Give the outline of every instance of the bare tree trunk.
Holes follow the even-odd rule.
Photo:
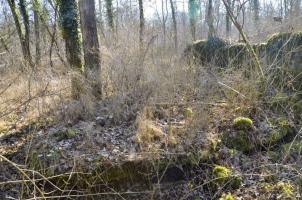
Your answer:
[[[119,19],[119,0],[116,0],[116,10],[114,18],[115,18],[115,40],[118,41],[119,37],[118,38],[118,33]]]
[[[174,45],[177,52],[178,46],[178,41],[177,26],[176,13],[174,5],[173,0],[170,0],[170,4],[172,16],[173,23],[174,35]]]
[[[102,0],[97,1],[99,2],[99,16],[100,26],[100,30],[103,36],[105,37],[104,28],[103,13],[103,11]]]
[[[254,20],[256,26],[259,20],[259,8],[260,10],[259,0],[253,0],[253,4],[254,16]]]
[[[226,12],[226,37],[229,38],[230,38],[231,27],[231,23],[229,14]],[[231,3],[231,0],[227,0],[227,3],[230,7]]]
[[[284,0],[284,14],[286,18],[288,15],[288,1],[286,0]]]
[[[280,0],[280,17],[283,17],[283,0]]]
[[[95,96],[97,97],[101,96],[102,92],[101,82],[100,77],[100,57],[99,44],[97,32],[97,27],[95,11],[95,4],[94,0],[80,0],[79,3],[80,7],[81,25],[83,43],[85,67],[85,73],[87,78],[91,83]]]
[[[216,16],[216,23],[214,27],[215,28],[213,29],[218,31],[219,30],[220,18],[220,0],[215,0],[215,1],[214,5],[215,3],[214,14],[215,12],[214,16]]]
[[[112,0],[106,0],[106,9],[107,19],[108,25],[112,32],[113,32],[114,28],[113,12]]]
[[[162,11],[162,20],[163,36],[163,41],[164,39],[163,43],[165,47],[166,45],[166,23],[165,8],[165,3],[167,3],[167,2],[163,0],[161,1]]]
[[[294,15],[296,16],[300,16],[301,12],[301,0],[295,0],[294,5]]]
[[[207,21],[209,30],[208,33],[208,38],[215,36],[214,20],[213,11],[213,0],[209,0],[208,2],[208,6]]]
[[[29,18],[28,13],[26,8],[26,4],[25,0],[20,0],[19,3],[19,7],[20,11],[23,21],[25,30],[24,39],[25,46],[26,50],[27,58],[28,56],[28,61],[31,67],[34,68],[34,64],[32,60],[30,49],[30,31]]]
[[[79,70],[82,71],[81,50],[81,48],[79,32],[78,27],[79,29],[79,17],[78,12],[77,1],[75,0],[61,0],[59,8],[60,22],[62,28],[63,38],[65,41],[66,55],[68,63],[74,68]]]
[[[40,5],[38,0],[33,0],[32,5],[33,3],[34,20],[35,38],[36,58],[35,56],[36,67],[41,65],[41,56],[40,39],[40,19],[39,15],[40,11]]]
[[[27,65],[31,66],[33,68],[34,66],[31,56],[29,44],[29,21],[25,6],[23,0],[20,0],[20,11],[22,14],[25,26],[25,33],[23,33],[19,19],[17,11],[16,6],[15,0],[7,0],[11,11],[12,13],[16,28],[17,32],[20,42],[24,60],[25,60],[26,64]]]
[[[140,24],[139,39],[139,44],[141,49],[143,48],[144,32],[145,23],[144,16],[143,1],[141,0],[139,0],[139,6],[140,20]]]

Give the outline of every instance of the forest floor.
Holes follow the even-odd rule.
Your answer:
[[[90,104],[86,101],[76,101],[66,100],[52,113],[31,121],[24,120],[22,124],[17,126],[12,122],[29,111],[20,106],[12,109],[18,113],[7,118],[11,123],[0,123],[0,199],[26,198],[41,199],[45,197],[57,199],[164,199],[219,199],[223,200],[242,199],[301,199],[302,172],[301,152],[302,148],[299,121],[288,112],[276,110],[281,101],[274,101],[279,95],[264,94],[259,93],[262,85],[244,77],[244,72],[237,70],[230,70],[226,73],[217,72],[216,76],[204,70],[198,78],[202,83],[197,87],[185,86],[168,101],[154,101],[149,94],[150,84],[142,85],[121,96],[112,96],[97,102],[93,106],[93,112],[88,116]],[[115,99],[119,99],[118,103],[112,103]],[[25,99],[19,105],[24,105]]]
[[[291,142],[293,138],[281,137],[277,140],[272,140],[270,144],[259,144],[258,137],[264,139],[270,132],[279,128],[269,123],[280,120],[280,116],[274,114],[270,111],[248,105],[244,105],[245,101],[235,103],[227,98],[221,98],[215,103],[192,102],[185,105],[156,105],[145,107],[143,112],[136,120],[123,122],[116,124],[112,116],[104,114],[104,107],[100,104],[97,116],[92,120],[79,120],[70,124],[62,123],[35,125],[20,130],[7,133],[1,136],[1,152],[11,160],[19,164],[26,163],[27,168],[36,170],[51,181],[53,176],[67,173],[68,180],[74,180],[70,178],[72,173],[92,173],[101,169],[101,174],[107,172],[108,181],[103,180],[107,188],[101,188],[102,194],[109,190],[112,198],[116,199],[116,195],[120,195],[124,198],[151,199],[217,199],[224,193],[231,193],[235,199],[298,199],[300,192],[299,183],[301,162],[299,158],[301,143],[293,143],[294,149],[288,151],[289,155],[285,155],[284,149],[286,144]],[[252,138],[243,137],[238,146],[229,140],[225,142],[225,134],[232,135],[238,131],[234,126],[234,119],[243,116],[250,118],[254,122],[251,130],[245,129]],[[92,193],[100,184],[91,185],[88,190],[84,184],[80,186],[73,182],[62,184],[55,180],[58,184],[75,197],[83,192]],[[4,182],[20,178],[15,170],[9,165],[1,163],[1,178]],[[17,183],[1,185],[1,193],[5,197],[18,196],[18,187],[11,187]],[[142,180],[138,180],[132,176],[145,177],[146,172],[155,174],[148,176],[148,184],[143,187],[138,187]],[[46,190],[55,190],[44,182],[40,186]],[[142,174],[128,169],[128,165],[140,170]],[[219,173],[215,172],[216,167],[223,167]],[[68,192],[58,192],[63,196]],[[239,178],[239,183],[232,183]],[[110,198],[104,194],[103,199]]]

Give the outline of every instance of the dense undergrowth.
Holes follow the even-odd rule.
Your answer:
[[[273,36],[266,44],[254,45],[266,51],[258,53],[267,76],[265,80],[260,79],[244,49],[244,44],[227,44],[235,52],[228,52],[227,61],[221,60],[216,51],[220,52],[219,45],[226,45],[221,40],[207,41],[207,46],[195,51],[202,56],[202,63],[196,61],[196,57],[188,62],[183,62],[173,55],[163,55],[159,51],[150,51],[143,62],[137,58],[138,53],[126,46],[115,49],[102,50],[104,55],[103,63],[104,97],[100,100],[93,99],[83,81],[80,85],[84,91],[78,100],[72,100],[69,85],[69,75],[60,76],[52,72],[40,71],[33,80],[31,76],[20,76],[1,97],[1,110],[3,114],[0,125],[1,143],[1,173],[0,192],[4,198],[11,197],[25,199],[59,198],[84,199],[217,199],[225,200],[240,199],[299,199],[301,192],[301,133],[300,129],[301,111],[301,103],[298,65],[297,54],[301,56],[299,34],[283,34]],[[15,73],[7,70],[7,75],[13,77]],[[207,49],[209,54],[203,54],[203,48]],[[49,75],[48,82],[41,78]]]

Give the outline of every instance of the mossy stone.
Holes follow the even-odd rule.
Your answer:
[[[215,182],[220,185],[227,184],[233,189],[238,189],[241,185],[242,180],[241,176],[237,175],[235,175],[234,171],[226,167],[218,165],[216,165],[213,170],[214,177],[216,180]]]
[[[279,160],[278,159],[280,158],[280,155],[278,151],[267,151],[266,156],[268,156],[271,160],[275,162]]]
[[[68,129],[55,133],[55,137],[57,137],[59,141],[61,140],[74,138],[77,134],[76,130],[72,129],[73,128],[68,128]]]
[[[287,143],[282,145],[281,148],[281,152],[284,154],[288,153],[299,154],[302,152],[302,142],[300,141],[292,141],[294,142]]]
[[[187,163],[194,166],[194,165],[198,165],[201,161],[205,161],[209,160],[210,155],[210,151],[208,150],[199,150],[201,151],[194,152],[190,152],[187,156],[184,163]]]
[[[266,140],[268,142],[266,143],[272,145],[276,143],[287,135],[286,134],[284,131],[277,130],[273,130],[269,135]]]
[[[234,119],[233,125],[235,129],[240,130],[248,130],[253,129],[254,125],[253,127],[253,122],[250,118],[242,117],[238,117]]]
[[[266,183],[262,186],[265,192],[268,193],[277,193],[277,199],[295,200],[296,198],[294,195],[294,186],[289,182],[280,181],[274,184],[268,183]]]
[[[224,67],[227,66],[227,57],[226,52],[224,49],[229,43],[226,41],[220,38],[216,37],[211,37],[207,40],[200,40],[195,42],[191,45],[187,47],[184,53],[186,57],[188,57],[192,59],[197,63],[201,63],[207,65],[211,63],[216,65],[220,67]]]
[[[226,179],[224,178],[228,178],[231,174],[232,171],[228,168],[223,166],[216,165],[213,170],[213,171],[215,178],[216,178],[220,181]]]
[[[267,64],[275,66],[271,68],[270,72],[272,79],[272,84],[276,85],[281,89],[286,88],[293,91],[302,89],[302,77],[298,75],[302,72],[302,52],[301,48],[302,44],[302,32],[298,32],[294,33],[290,32],[286,32],[284,33],[279,33],[275,34],[268,39],[266,48],[266,52]],[[288,83],[292,83],[289,85]],[[294,90],[291,88],[295,88]]]
[[[229,62],[228,64],[237,68],[241,67],[244,62],[249,54],[248,54],[246,46],[246,44],[242,43],[236,43],[238,44],[233,44],[228,46],[226,49],[226,50],[228,53]]]
[[[252,151],[255,147],[255,146],[254,142],[250,140],[249,133],[245,131],[241,130],[239,130],[233,135],[224,134],[222,139],[225,145],[230,148],[233,149],[237,149],[235,150],[241,151],[245,153]]]

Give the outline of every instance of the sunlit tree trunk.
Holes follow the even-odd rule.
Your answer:
[[[175,7],[173,1],[174,0],[170,0],[170,4],[172,16],[173,25],[174,33],[174,46],[177,51],[178,48],[178,38],[177,27],[176,14]]]
[[[26,52],[29,64],[33,69],[34,65],[34,64],[32,60],[30,49],[30,31],[29,16],[26,7],[26,1],[24,0],[20,0],[19,3],[19,7],[20,13],[22,17],[25,31],[24,37],[24,41],[26,50]]]
[[[95,96],[99,96],[102,94],[100,76],[100,57],[99,44],[97,32],[97,27],[95,11],[95,4],[94,0],[80,0],[79,3],[80,7],[81,25],[83,43],[85,67],[85,74],[89,82],[91,83]]]
[[[143,1],[141,0],[139,0],[139,6],[140,20],[140,24],[139,39],[140,48],[142,49],[143,46],[144,34],[145,21],[144,16]]]
[[[69,64],[76,72],[83,73],[83,67],[81,57],[81,44],[79,32],[79,18],[77,2],[76,0],[59,0],[59,15],[60,23],[62,31],[63,38],[65,42],[66,56]],[[82,84],[80,80],[80,76],[76,73],[72,73],[71,82],[71,91],[73,99],[79,99],[83,91]]]

